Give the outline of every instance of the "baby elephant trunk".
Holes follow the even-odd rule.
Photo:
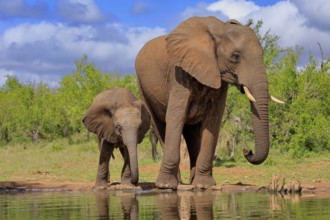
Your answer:
[[[127,146],[127,148],[129,159],[129,164],[131,175],[131,183],[135,185],[136,184],[138,183],[139,177],[138,165],[137,156],[137,140],[136,135],[135,137],[127,138],[129,139],[126,146]]]
[[[138,183],[139,177],[138,165],[137,156],[137,148],[135,147],[134,149],[128,150],[129,154],[130,165],[131,175],[131,183],[134,184],[134,185]]]

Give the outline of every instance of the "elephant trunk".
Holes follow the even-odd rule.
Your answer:
[[[269,96],[268,91],[268,84],[266,79],[265,81],[256,83],[252,86],[251,91],[256,101],[257,102],[250,102],[251,106],[252,116],[252,121],[254,133],[255,141],[255,154],[253,154],[251,150],[243,150],[244,155],[249,162],[256,165],[260,164],[265,161],[268,155],[270,142],[269,139],[269,130],[268,107]]]
[[[139,177],[138,165],[137,154],[137,140],[136,136],[133,135],[131,136],[135,136],[128,139],[131,139],[127,141],[127,148],[129,159],[129,164],[131,176],[131,183],[135,185],[136,184],[138,183]]]

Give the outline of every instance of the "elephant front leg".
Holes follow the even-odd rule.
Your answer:
[[[108,187],[109,183],[109,164],[110,158],[113,152],[114,147],[113,144],[110,143],[102,139],[100,139],[99,141],[100,151],[101,149],[100,153],[98,169],[96,178],[96,182],[95,187],[98,188],[103,189]]]
[[[156,185],[158,188],[169,189],[176,189],[179,182],[178,176],[178,172],[180,159],[180,147],[182,130],[184,125],[188,103],[189,97],[189,92],[185,89],[179,89],[170,93],[169,101],[167,109],[166,117],[166,121],[165,142],[163,154],[163,159],[160,170],[159,174],[156,181]]]
[[[224,110],[227,91],[227,85],[222,87],[222,91],[217,101],[214,103],[202,125],[201,130],[201,136],[202,134],[201,141],[200,150],[197,159],[195,173],[194,178],[192,184],[197,188],[202,189],[206,189],[216,184],[212,174],[213,164],[214,155],[219,133],[220,131],[220,126]]]
[[[210,187],[211,186],[216,185],[216,183],[212,175],[212,166],[217,139],[215,138],[218,136],[207,129],[202,130],[202,136],[201,147],[197,160],[195,171],[193,177],[192,184],[197,188],[202,189],[206,189]]]

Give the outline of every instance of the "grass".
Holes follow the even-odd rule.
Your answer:
[[[282,154],[276,151],[271,151],[270,155],[263,164],[255,166],[250,164],[244,159],[236,162],[230,161],[221,163],[221,166],[217,166],[217,162],[214,169],[219,172],[215,172],[215,177],[218,183],[231,183],[240,182],[259,185],[268,185],[271,181],[273,175],[281,175],[286,177],[287,182],[295,180],[298,180],[304,183],[323,182],[330,182],[330,153],[314,154],[307,157],[297,159],[293,159],[290,155]]]
[[[97,142],[93,139],[89,141],[80,141],[81,137],[77,136],[75,140],[62,139],[47,143],[33,143],[18,145],[9,145],[4,147],[0,147],[0,181],[94,181],[98,164],[99,150],[97,146]],[[110,165],[111,179],[118,181],[120,180],[120,175],[123,164],[123,160],[118,149],[115,149],[114,153],[115,159],[110,159]],[[139,158],[145,158],[139,161],[140,165],[153,165],[154,163],[151,157],[151,147],[150,150],[139,149]]]
[[[86,141],[80,136],[75,136],[69,140],[65,139],[58,140],[53,142],[43,143],[15,145],[9,145],[4,147],[0,147],[0,181],[52,181],[56,182],[67,181],[94,181],[98,163],[99,151],[95,140]],[[218,184],[235,183],[240,182],[248,184],[267,185],[271,180],[273,175],[284,175],[288,181],[295,180],[299,180],[304,183],[323,182],[330,182],[330,152],[324,152],[321,154],[312,154],[307,157],[296,159],[292,159],[289,155],[272,150],[266,162],[261,165],[255,166],[250,164],[237,152],[235,160],[222,159],[214,162],[213,175]],[[139,147],[139,158],[140,182],[151,182],[155,181],[159,171],[161,160],[153,161],[151,155],[151,147],[146,139]],[[119,150],[114,151],[115,160],[111,159],[110,164],[111,181],[120,181],[120,174],[123,163]],[[183,181],[187,184],[189,177],[189,160],[183,157],[180,168]],[[158,153],[161,149],[158,145]]]

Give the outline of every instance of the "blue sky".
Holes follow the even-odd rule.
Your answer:
[[[316,58],[320,58],[320,52],[317,42],[321,43],[325,56],[330,57],[330,1],[326,0],[279,0],[175,0],[158,1],[152,0],[50,0],[0,0],[0,85],[4,83],[7,75],[16,76],[21,82],[36,81],[41,81],[53,84],[59,82],[64,75],[69,74],[75,69],[74,61],[79,59],[85,54],[104,72],[119,72],[123,74],[134,74],[134,62],[136,54],[147,41],[157,36],[167,34],[182,21],[192,16],[206,16],[213,15],[224,21],[234,18],[245,24],[250,18],[256,20],[264,20],[263,31],[269,30],[280,37],[279,44],[283,47],[295,47],[296,45],[304,47],[301,65],[307,62],[309,53],[313,54]]]

